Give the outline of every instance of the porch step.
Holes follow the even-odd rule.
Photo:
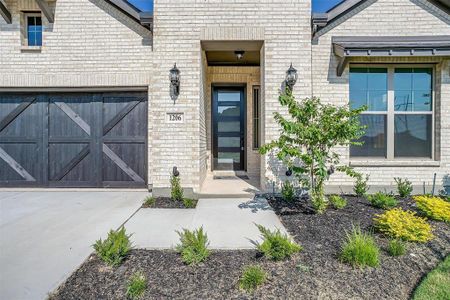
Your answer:
[[[243,176],[247,176],[247,172],[243,171],[224,170],[223,170],[217,170],[213,171],[213,176],[216,177],[229,177],[233,176],[238,177]]]
[[[208,175],[203,183],[202,188],[197,197],[202,198],[253,198],[255,194],[260,193],[259,186],[259,178],[252,178],[248,176],[246,172],[238,171],[239,172],[231,171],[214,171]]]

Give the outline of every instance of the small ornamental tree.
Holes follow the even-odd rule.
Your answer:
[[[334,151],[334,146],[362,145],[356,141],[362,137],[365,127],[360,124],[358,116],[366,108],[351,109],[347,106],[341,107],[329,104],[323,104],[317,97],[309,98],[297,102],[291,91],[287,89],[278,99],[282,106],[287,107],[290,118],[286,118],[276,111],[274,115],[275,119],[281,128],[281,133],[279,138],[260,148],[261,155],[276,149],[276,155],[293,173],[303,186],[309,189],[312,203],[317,212],[321,213],[326,209],[327,203],[324,193],[324,183],[335,170],[344,172],[353,177],[359,174],[347,166],[340,165],[340,158],[338,153]]]

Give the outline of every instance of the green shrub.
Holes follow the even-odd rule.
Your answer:
[[[391,195],[381,192],[377,192],[376,194],[370,195],[367,197],[369,202],[375,207],[380,208],[386,209],[394,207],[398,204],[397,200]]]
[[[369,175],[366,175],[364,178],[362,174],[358,174],[356,177],[356,181],[353,189],[354,189],[355,194],[360,197],[362,197],[366,195],[369,189],[368,183],[369,179]]]
[[[329,203],[324,194],[325,193],[320,192],[318,193],[312,192],[310,197],[311,199],[312,205],[317,213],[320,214],[324,213],[325,212],[327,208]]]
[[[261,267],[257,266],[248,266],[244,268],[242,275],[239,281],[239,287],[247,292],[253,292],[257,287],[261,285],[266,281],[267,275],[266,273]]]
[[[329,201],[335,209],[341,209],[347,206],[347,200],[344,198],[340,196],[336,195],[330,195],[329,197]]]
[[[147,279],[144,273],[140,272],[135,272],[130,278],[128,282],[127,287],[126,294],[128,298],[133,299],[137,299],[141,298],[145,291],[147,287]]]
[[[397,185],[397,189],[399,196],[403,198],[408,197],[410,196],[413,190],[413,188],[412,184],[409,180],[400,178],[394,178],[395,181]]]
[[[439,221],[450,222],[450,202],[448,202],[439,197],[427,196],[415,196],[414,199],[416,203],[419,210],[429,218]]]
[[[425,279],[423,280],[415,291],[412,300],[446,300],[450,299],[450,256],[447,256],[443,262],[435,269],[426,275]]]
[[[180,237],[180,244],[177,245],[176,249],[181,255],[183,262],[189,265],[194,265],[199,263],[207,259],[210,254],[210,250],[208,249],[209,243],[207,236],[202,227],[194,231],[190,231],[184,228],[182,232],[177,232]]]
[[[178,176],[171,175],[170,183],[171,185],[171,199],[177,201],[182,201],[184,196],[183,195],[183,190],[181,186],[180,179]]]
[[[188,198],[183,198],[183,205],[187,208],[195,208],[197,203],[197,200],[192,199]]]
[[[262,235],[263,241],[262,243],[257,245],[257,250],[264,254],[266,258],[277,261],[282,260],[289,257],[294,254],[302,250],[302,247],[290,240],[287,234],[282,234],[280,230],[271,231],[261,225],[255,224],[258,228]]]
[[[143,202],[144,207],[150,207],[154,206],[156,201],[154,197],[150,196],[147,196],[144,200],[144,204]]]
[[[295,197],[295,192],[294,185],[289,181],[287,181],[282,184],[282,186],[281,193],[284,200],[289,201],[293,201]]]
[[[362,232],[360,228],[354,226],[351,233],[347,233],[346,241],[343,245],[340,257],[343,262],[351,264],[351,265],[363,268],[367,266],[373,267],[377,267],[379,264],[379,249],[373,237],[369,234]]]
[[[131,235],[127,235],[124,226],[120,230],[116,231],[112,230],[108,233],[108,237],[103,242],[102,239],[97,240],[93,246],[97,255],[107,264],[113,266],[117,266],[121,264],[121,263],[128,254],[132,247],[130,240]]]
[[[392,256],[400,256],[405,254],[406,252],[406,245],[402,240],[394,239],[392,240],[390,240],[388,247],[388,253]]]
[[[415,212],[409,211],[405,211],[400,208],[394,208],[379,215],[375,215],[374,222],[374,226],[382,233],[392,238],[415,242],[427,242],[433,238],[431,225],[427,222],[425,218],[418,217]]]

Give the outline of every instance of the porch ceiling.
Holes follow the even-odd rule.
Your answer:
[[[209,66],[260,66],[260,51],[264,41],[201,41],[202,49],[206,54],[207,61]],[[244,51],[243,59],[237,59],[235,51]]]

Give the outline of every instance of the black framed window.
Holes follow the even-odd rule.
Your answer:
[[[259,149],[260,145],[260,111],[261,107],[260,98],[260,86],[253,86],[253,149]]]
[[[369,108],[361,116],[361,123],[367,126],[365,135],[361,139],[363,146],[350,146],[350,157],[380,157],[389,159],[408,158],[433,158],[434,128],[433,77],[433,67],[429,65],[393,65],[372,65],[364,66],[352,65],[350,69],[349,85],[350,95],[350,107],[355,108],[365,105]]]

